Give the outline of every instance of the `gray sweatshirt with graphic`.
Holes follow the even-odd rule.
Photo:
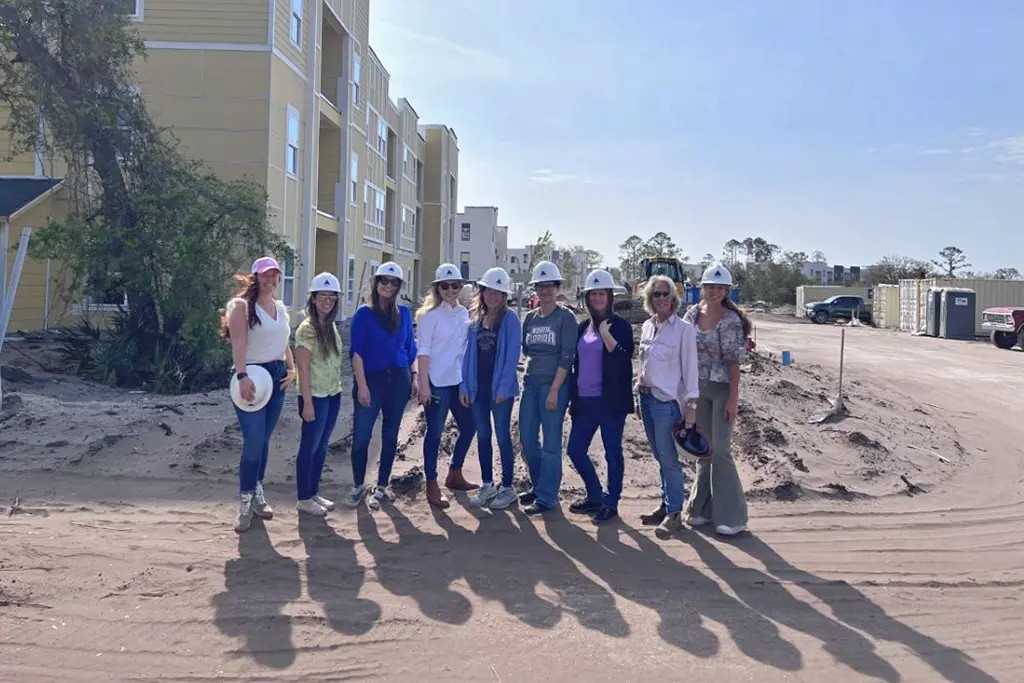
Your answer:
[[[574,314],[566,308],[559,305],[548,317],[541,316],[539,308],[527,313],[523,326],[523,353],[527,358],[524,382],[533,386],[541,386],[552,383],[558,368],[570,369],[576,353],[578,327]]]

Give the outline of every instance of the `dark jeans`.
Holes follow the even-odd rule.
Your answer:
[[[260,364],[271,376],[273,387],[272,395],[267,404],[259,411],[248,412],[235,408],[243,439],[239,470],[240,493],[250,493],[255,491],[257,483],[262,482],[266,470],[269,454],[269,443],[273,432],[277,424],[284,404],[285,392],[280,387],[280,383],[287,374],[283,360]]]
[[[296,464],[297,500],[307,500],[318,494],[320,481],[331,436],[338,417],[341,401],[341,393],[327,397],[313,397],[312,401],[315,417],[312,422],[302,421],[299,447]],[[298,411],[301,418],[304,407],[304,398],[298,395]]]
[[[426,481],[433,481],[437,480],[437,465],[441,438],[450,411],[460,432],[452,454],[450,468],[461,469],[475,433],[472,411],[459,402],[459,386],[437,387],[431,384],[432,401],[425,407],[426,419],[426,432],[424,442],[424,462]]]
[[[588,501],[601,504],[615,511],[622,493],[624,473],[624,460],[622,442],[626,415],[609,413],[603,406],[601,397],[579,397],[575,399],[574,414],[567,449],[570,460],[585,483]],[[600,429],[608,472],[607,493],[603,494],[596,469],[588,454],[588,450],[595,434]]]
[[[563,435],[562,428],[568,401],[568,387],[563,383],[557,394],[555,410],[547,410],[546,401],[551,384],[539,386],[525,383],[520,401],[519,418],[520,442],[531,480],[532,490],[540,504],[551,509],[558,505],[558,497],[562,476]]]
[[[371,402],[366,408],[360,404],[357,397],[357,386],[353,386],[354,430],[352,454],[352,463],[354,484],[359,487],[364,483],[368,461],[368,451],[378,414],[382,416],[381,443],[377,485],[384,488],[388,485],[397,448],[398,434],[405,408],[410,399],[411,377],[409,369],[405,367],[393,367],[366,377]]]
[[[510,398],[497,405],[491,398],[489,390],[480,389],[471,407],[477,434],[478,454],[483,483],[493,483],[492,416],[493,418],[493,432],[497,440],[502,471],[501,486],[512,486],[514,470],[514,452],[511,434],[511,419],[514,400]]]

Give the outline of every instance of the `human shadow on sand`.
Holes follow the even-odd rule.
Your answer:
[[[698,657],[709,658],[717,654],[721,647],[718,637],[702,622],[706,618],[726,626],[738,648],[750,658],[785,671],[796,671],[802,667],[801,655],[795,646],[783,638],[775,624],[723,591],[715,581],[698,570],[676,561],[642,532],[616,524],[599,526],[597,538],[564,519],[551,518],[546,520],[546,533],[558,547],[603,580],[621,597],[656,612],[661,619],[657,632],[665,643]],[[623,543],[622,534],[633,543]]]
[[[224,565],[225,591],[214,596],[211,601],[215,610],[214,622],[225,635],[242,638],[245,642],[242,652],[248,653],[257,664],[276,669],[285,669],[296,660],[296,651],[291,638],[292,628],[290,616],[282,613],[282,609],[301,596],[301,582],[299,565],[295,560],[281,555],[275,550],[261,520],[256,519],[249,531],[238,536],[239,557],[228,560]]]
[[[311,600],[321,603],[328,622],[332,628],[346,635],[363,635],[372,629],[381,616],[381,607],[374,601],[358,597],[364,584],[367,569],[359,564],[355,549],[355,542],[338,535],[327,520],[299,514],[298,527],[307,555],[306,569],[308,595]]]
[[[763,564],[767,572],[776,582],[785,581],[798,584],[829,608],[836,621],[863,632],[873,638],[901,644],[934,669],[937,674],[951,683],[997,683],[997,679],[981,670],[964,652],[942,644],[892,617],[857,588],[842,580],[829,580],[795,567],[762,540],[753,535],[745,535],[731,540],[731,544]],[[770,617],[782,621],[777,613],[771,613]],[[708,547],[706,542],[697,549]]]

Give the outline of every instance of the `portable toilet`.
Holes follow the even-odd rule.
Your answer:
[[[937,287],[927,289],[926,300],[925,335],[938,338],[940,329],[942,297],[945,288]]]
[[[973,290],[956,288],[945,288],[941,294],[939,337],[947,339],[970,340],[975,337],[975,315],[977,303],[976,294]]]

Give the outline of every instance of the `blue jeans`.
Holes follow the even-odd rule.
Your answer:
[[[641,413],[647,437],[659,465],[661,477],[662,498],[667,514],[681,513],[683,502],[684,475],[672,431],[673,424],[681,419],[678,401],[660,401],[649,393],[640,393]]]
[[[588,501],[599,503],[615,511],[622,493],[624,474],[624,460],[622,443],[626,414],[610,414],[603,406],[601,397],[578,397],[574,405],[574,416],[567,446],[568,455],[573,465],[583,480],[586,488]],[[606,494],[602,494],[601,484],[594,466],[587,452],[594,435],[600,429],[608,472],[608,486]]]
[[[550,508],[557,506],[562,474],[562,428],[568,401],[568,387],[563,383],[557,394],[556,408],[552,412],[546,409],[546,400],[551,388],[549,384],[538,386],[527,384],[524,388],[520,404],[519,423],[522,452],[527,465],[536,499],[541,505]]]
[[[411,375],[408,367],[393,367],[366,377],[371,403],[365,407],[360,404],[357,397],[357,388],[354,382],[353,391],[354,415],[352,458],[353,477],[355,486],[363,486],[368,463],[368,451],[378,414],[382,415],[381,444],[377,485],[384,488],[388,485],[397,448],[398,434],[405,408],[410,399],[411,385]]]
[[[273,389],[271,397],[266,405],[260,411],[248,412],[235,408],[241,431],[243,442],[239,468],[240,493],[250,493],[255,491],[257,483],[263,482],[269,456],[269,443],[282,411],[286,392],[280,388],[280,383],[287,373],[284,361],[274,361],[269,363],[260,364],[271,376]]]
[[[299,447],[296,464],[297,500],[307,500],[318,494],[320,481],[331,436],[338,417],[341,401],[341,393],[327,397],[313,397],[312,401],[315,417],[312,422],[302,421]],[[298,411],[301,419],[304,406],[304,398],[298,395]]]
[[[471,407],[477,434],[478,454],[483,483],[493,483],[492,415],[495,436],[497,440],[501,465],[501,485],[511,487],[513,482],[514,466],[514,450],[511,435],[511,421],[514,399],[509,398],[498,404],[493,401],[488,390],[479,390]]]
[[[458,429],[459,435],[454,447],[450,467],[454,469],[461,469],[475,433],[472,411],[459,402],[459,386],[437,387],[430,383],[432,399],[425,408],[426,418],[426,432],[424,440],[424,462],[426,481],[434,481],[438,478],[437,465],[441,439],[449,412],[452,414]]]

